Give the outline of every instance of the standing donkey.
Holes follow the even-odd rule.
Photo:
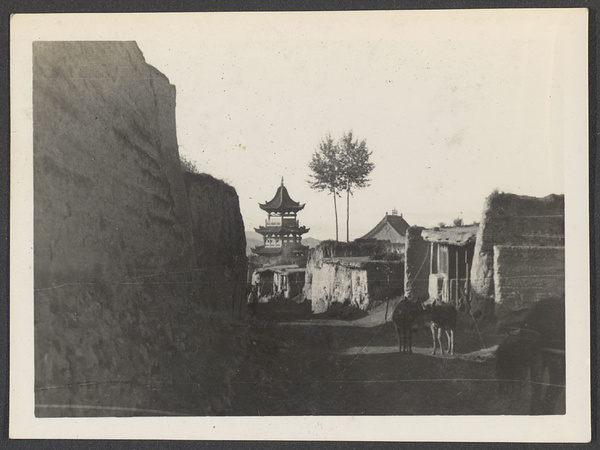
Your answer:
[[[445,303],[438,303],[435,300],[431,306],[423,306],[425,314],[425,320],[429,321],[433,340],[433,349],[432,354],[435,354],[438,346],[438,344],[442,355],[444,354],[444,349],[441,338],[443,330],[445,332],[448,342],[448,353],[453,356],[454,352],[454,332],[456,328],[457,316],[457,312],[455,307],[453,304]]]
[[[403,296],[394,310],[392,316],[392,320],[394,323],[397,331],[399,352],[402,353],[412,353],[412,329],[415,324],[422,314],[422,307],[419,302],[414,302],[404,297]]]

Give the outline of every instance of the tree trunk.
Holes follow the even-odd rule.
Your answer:
[[[334,188],[333,193],[334,206],[335,216],[336,236],[336,243],[339,239],[338,224],[338,216],[337,207],[336,192]]]
[[[347,227],[347,242],[349,242],[349,205],[350,187],[348,182],[346,189],[347,191],[347,219],[346,223]]]

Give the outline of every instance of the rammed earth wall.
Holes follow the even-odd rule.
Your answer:
[[[565,270],[564,247],[494,246],[494,271],[495,311],[498,325],[509,327],[520,323],[537,302],[545,298],[565,296]]]
[[[313,313],[321,313],[327,311],[332,303],[346,303],[361,309],[366,309],[370,300],[368,289],[367,271],[363,269],[346,267],[340,264],[336,264],[331,262],[324,262],[319,270],[312,270],[312,286],[311,305]]]
[[[243,294],[232,289],[214,290],[216,296],[206,297],[206,282],[221,286],[235,286],[240,273],[245,272],[243,226],[234,189],[203,176],[186,185],[179,160],[175,126],[175,89],[165,76],[147,64],[135,42],[35,42],[33,48],[35,363],[36,412],[37,416],[162,414],[179,413],[205,414],[225,411],[230,398],[228,381],[236,369],[240,348],[231,318],[232,304],[243,301]],[[227,245],[215,247],[221,237],[228,237]]]
[[[474,314],[485,319],[494,319],[494,303],[495,299],[494,278],[494,246],[512,246],[549,247],[564,246],[564,195],[551,195],[541,198],[498,193],[494,193],[486,199],[476,240],[473,265],[471,270],[472,308]]]
[[[421,235],[423,228],[416,226],[412,226],[407,230],[406,237],[406,246],[404,284],[405,295],[410,298],[417,300],[428,300],[429,294],[430,252],[430,244],[423,239]]]
[[[234,188],[207,174],[185,173],[185,183],[190,202],[196,263],[203,280],[201,284],[202,296],[212,311],[218,311],[225,316],[238,314],[240,305],[239,298],[246,290],[247,258],[245,254],[246,240],[243,221],[239,206],[239,198]]]

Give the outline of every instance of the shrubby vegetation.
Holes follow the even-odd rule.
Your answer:
[[[200,172],[194,163],[189,160],[184,156],[180,154],[180,158],[181,168],[183,172],[191,173],[196,174],[200,174]]]

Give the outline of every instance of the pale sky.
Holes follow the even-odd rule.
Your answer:
[[[565,101],[578,74],[575,69],[586,70],[585,61],[576,69],[568,56],[586,44],[569,16],[555,10],[417,11],[412,12],[203,14],[184,17],[173,26],[138,34],[136,39],[148,63],[162,71],[177,88],[177,135],[181,153],[201,170],[229,182],[238,192],[246,230],[261,225],[267,216],[257,205],[272,198],[283,175],[292,199],[306,204],[298,219],[312,230],[306,235],[321,239],[334,237],[333,197],[310,189],[307,163],[320,141],[328,132],[336,139],[352,128],[356,137],[366,139],[375,166],[370,186],[358,192],[350,200],[351,240],[369,231],[385,214],[396,207],[411,225],[433,226],[461,216],[466,223],[480,220],[483,201],[494,190],[537,196],[564,192],[564,154],[569,137],[564,125],[566,110]],[[345,197],[339,200],[340,237],[345,237]]]

